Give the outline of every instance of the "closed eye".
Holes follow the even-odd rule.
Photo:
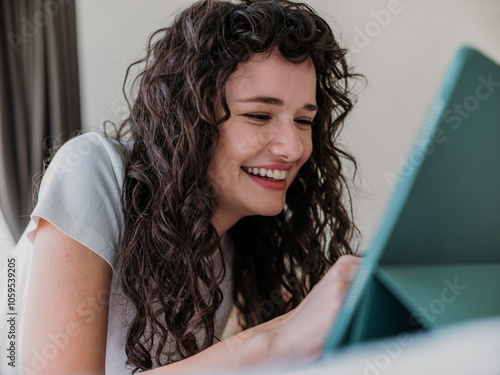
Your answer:
[[[314,121],[312,121],[304,119],[298,119],[294,121],[296,122],[303,125],[313,126],[314,125]]]
[[[271,116],[270,116],[266,114],[259,114],[249,113],[247,114],[243,114],[243,116],[249,119],[259,121],[267,121],[271,120]],[[297,120],[293,120],[298,124],[308,126],[313,126],[315,122],[307,119],[295,119]]]
[[[251,119],[255,120],[259,120],[264,121],[269,120],[272,118],[268,115],[262,114],[244,114],[243,116],[248,118]]]

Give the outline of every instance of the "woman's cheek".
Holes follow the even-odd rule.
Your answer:
[[[305,137],[304,138],[303,144],[304,154],[302,158],[302,164],[304,164],[310,157],[312,153],[313,145],[312,139],[312,135],[310,132],[309,135]]]
[[[241,149],[242,154],[247,157],[245,158],[250,158],[258,154],[264,150],[271,142],[273,138],[273,132],[267,127],[260,127],[254,126],[253,129],[242,136]]]
[[[217,186],[222,189],[228,187],[231,183],[237,177],[240,172],[240,163],[236,160],[232,159],[228,159],[225,161],[223,161],[223,165],[221,165],[216,174],[217,182]]]

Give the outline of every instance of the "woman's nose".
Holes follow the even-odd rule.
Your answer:
[[[281,158],[286,161],[291,162],[298,160],[303,155],[303,146],[295,123],[293,119],[289,120],[282,119],[274,130],[274,138],[268,150],[275,156]]]

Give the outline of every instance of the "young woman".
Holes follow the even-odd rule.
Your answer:
[[[22,364],[26,374],[127,374],[138,371],[152,374],[232,370],[266,362],[305,363],[318,357],[358,262],[350,243],[355,228],[348,215],[342,160],[354,161],[335,144],[340,128],[353,103],[349,93],[351,72],[328,24],[307,5],[283,0],[261,0],[237,2],[211,0],[197,2],[181,13],[170,27],[157,31],[150,41],[129,115],[113,138],[92,131],[72,139],[58,150],[45,172],[32,220],[16,250],[33,251],[22,342]],[[237,308],[242,332],[224,341],[219,340],[233,305]]]

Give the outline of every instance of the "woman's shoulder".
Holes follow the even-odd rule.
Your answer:
[[[66,234],[100,255],[114,267],[115,250],[119,240],[120,229],[122,225],[123,217],[120,201],[124,175],[123,147],[120,143],[97,132],[87,132],[71,139],[61,146],[52,159],[44,174],[41,182],[36,206],[31,215],[36,224],[41,217],[50,222]],[[33,234],[29,233],[28,238],[33,241]]]
[[[52,159],[51,164],[54,161],[60,168],[62,172],[72,172],[79,168],[87,166],[96,167],[111,167],[120,171],[123,167],[123,161],[125,148],[130,147],[131,142],[127,142],[121,143],[114,139],[108,137],[96,131],[90,131],[81,134],[69,140],[61,146]]]

